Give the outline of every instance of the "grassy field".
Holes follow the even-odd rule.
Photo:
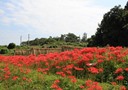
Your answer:
[[[12,56],[6,56],[0,55],[0,90],[127,90],[128,88],[128,49],[120,47],[113,47],[99,48],[93,47],[95,48],[84,48],[79,50],[77,49],[71,51],[67,51],[59,53],[51,53],[43,55],[43,54],[37,56],[33,55],[25,56],[16,56],[18,55]]]

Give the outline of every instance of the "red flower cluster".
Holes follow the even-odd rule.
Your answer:
[[[69,78],[72,83],[76,83],[78,78],[83,78],[93,74],[95,78],[97,75],[104,74],[104,72],[104,71],[108,71],[107,70],[104,65],[107,65],[111,63],[111,65],[120,64],[124,64],[124,66],[125,67],[118,68],[114,71],[113,71],[115,75],[120,75],[116,77],[115,80],[122,81],[124,80],[127,81],[125,75],[128,71],[128,68],[126,68],[127,66],[123,63],[127,62],[126,61],[124,57],[128,55],[128,49],[125,49],[125,50],[121,47],[112,47],[100,48],[92,47],[90,48],[84,48],[79,50],[77,49],[71,51],[67,51],[59,53],[51,53],[44,55],[42,54],[37,56],[33,55],[25,56],[1,56],[0,54],[0,63],[5,64],[5,66],[1,67],[0,68],[1,75],[0,76],[0,80],[2,79],[7,80],[11,78],[12,80],[23,79],[21,80],[30,82],[33,81],[29,78],[25,77],[23,77],[27,74],[31,73],[31,69],[33,69],[37,71],[37,72],[41,74],[45,74],[54,73],[54,74],[62,76],[62,78]],[[80,88],[89,88],[86,90],[94,90],[91,88],[95,88],[97,90],[102,90],[102,88],[103,87],[99,86],[98,82],[94,82],[90,80],[87,80],[85,85],[81,85]],[[60,83],[57,79],[57,81],[55,81],[51,87],[57,90],[63,90],[57,85]],[[14,74],[12,73],[16,71],[18,71],[19,74],[21,74],[21,75],[17,75],[15,72]],[[15,68],[10,68],[9,65],[14,67]],[[109,74],[110,73],[105,73],[105,74]]]

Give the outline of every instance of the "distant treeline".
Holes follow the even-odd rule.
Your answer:
[[[59,37],[54,37],[50,36],[49,38],[37,38],[33,40],[21,42],[23,43],[20,44],[24,46],[25,45],[34,46],[38,46],[36,45],[44,47],[46,46],[50,48],[50,47],[53,48],[51,47],[55,48],[58,47],[62,45],[67,45],[80,46],[85,47],[87,44],[87,35],[88,34],[84,33],[81,39],[80,36],[78,36],[73,33],[70,33],[66,34],[61,34],[61,36]]]

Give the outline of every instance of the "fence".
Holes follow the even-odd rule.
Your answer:
[[[19,49],[20,50],[16,49],[14,52],[14,54],[17,55],[28,55],[32,54],[35,55],[44,54],[58,52],[59,53],[60,52],[72,50],[75,48],[73,47],[68,47],[70,46],[66,47],[68,46],[64,46],[60,48],[44,48],[38,49],[40,48],[36,49],[38,48],[27,49],[25,50],[21,49],[23,50]],[[82,48],[77,48],[80,49]]]

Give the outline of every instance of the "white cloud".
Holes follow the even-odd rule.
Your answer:
[[[98,24],[102,18],[103,14],[108,10],[106,8],[94,6],[95,5],[91,5],[91,1],[94,1],[92,0],[15,0],[11,0],[11,2],[6,4],[7,9],[10,10],[9,17],[4,18],[3,21],[6,23],[10,23],[8,22],[14,23],[20,25],[27,26],[35,28],[36,31],[37,29],[37,32],[47,34],[48,36],[64,34],[70,32],[72,32],[76,34],[82,34],[85,32],[90,35],[94,34],[98,25]],[[8,13],[7,11],[6,13]]]

